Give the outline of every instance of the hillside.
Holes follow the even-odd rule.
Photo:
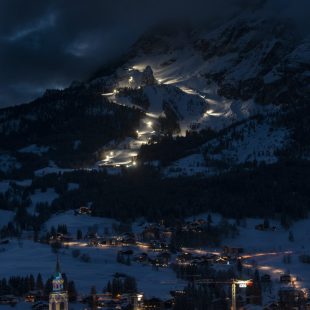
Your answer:
[[[157,27],[144,34],[120,60],[109,67],[98,71],[86,82],[74,82],[69,88],[62,90],[48,90],[44,96],[28,104],[0,110],[0,148],[2,152],[0,163],[2,174],[8,178],[12,175],[23,175],[27,177],[36,171],[69,171],[60,169],[106,169],[110,173],[120,173],[120,168],[146,164],[158,168],[166,177],[182,175],[202,174],[207,176],[224,172],[241,165],[271,164],[283,159],[307,159],[309,152],[308,128],[307,123],[310,77],[309,36],[300,34],[291,19],[265,17],[262,8],[236,16],[226,23],[212,27],[203,25],[187,26],[181,25]]]

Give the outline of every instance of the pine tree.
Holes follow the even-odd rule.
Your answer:
[[[35,286],[37,290],[43,290],[44,286],[41,274],[40,273],[37,275],[36,284]]]
[[[290,242],[294,242],[295,239],[292,231],[290,231],[289,234],[288,239]]]
[[[44,288],[44,296],[49,296],[49,295],[53,288],[52,285],[52,280],[50,277],[46,282]]]
[[[77,231],[77,240],[81,240],[83,237],[82,231],[79,229]]]
[[[51,227],[51,232],[50,233],[52,237],[56,237],[56,230],[54,226]]]
[[[111,293],[112,291],[112,286],[110,281],[108,281],[106,289],[107,292]]]
[[[124,258],[120,251],[119,252],[118,250],[117,255],[116,261],[119,263],[124,264]]]
[[[91,302],[90,302],[92,307],[95,307],[96,305],[97,300],[96,297],[97,291],[95,286],[92,286],[91,289],[90,293],[92,300],[91,298]]]
[[[29,277],[29,288],[30,290],[34,290],[35,288],[35,280],[33,275],[31,274]]]
[[[127,266],[131,265],[131,261],[129,255],[127,255],[126,261],[126,265],[129,265]]]
[[[124,293],[136,293],[137,291],[137,286],[135,278],[131,277],[126,277],[124,281],[123,287]]]
[[[212,222],[213,224],[212,215],[210,214],[208,214],[207,220],[208,226],[211,226]]]
[[[97,293],[96,287],[94,285],[93,287],[92,285],[90,294],[92,295],[96,295]]]
[[[68,284],[68,293],[69,301],[71,302],[76,301],[77,297],[77,292],[75,287],[75,283],[73,281],[69,281]]]

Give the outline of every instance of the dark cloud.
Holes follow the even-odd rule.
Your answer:
[[[67,86],[73,80],[85,78],[100,66],[125,52],[132,43],[146,30],[158,22],[179,19],[210,20],[225,18],[241,6],[246,7],[249,2],[241,0],[108,0],[0,0],[0,107],[25,102],[41,94],[47,88]],[[253,0],[254,3],[262,0]]]

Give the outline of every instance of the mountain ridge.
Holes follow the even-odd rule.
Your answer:
[[[95,167],[112,167],[136,164],[136,156],[144,164],[154,164],[158,158],[145,162],[143,156],[139,156],[141,145],[145,149],[156,143],[160,149],[163,137],[171,139],[177,135],[187,136],[191,133],[210,131],[218,132],[241,121],[246,123],[228,134],[218,135],[211,142],[206,137],[199,147],[199,161],[190,165],[202,164],[200,158],[204,157],[204,168],[197,172],[209,175],[205,171],[216,170],[219,165],[228,166],[257,162],[273,163],[284,157],[307,157],[310,143],[304,137],[308,130],[304,122],[303,126],[297,121],[298,117],[307,114],[308,107],[305,103],[310,100],[310,38],[293,35],[295,30],[290,20],[281,18],[271,20],[255,12],[246,18],[242,14],[211,31],[200,28],[191,28],[187,25],[181,28],[162,28],[149,32],[140,38],[120,61],[95,74],[87,82],[73,82],[69,88],[62,90],[49,90],[40,98],[29,104],[0,110],[0,147],[6,152],[18,153],[13,141],[17,141],[18,148],[24,148],[32,144],[50,147],[51,151],[42,156],[49,160],[55,160],[55,154],[61,154],[60,148],[69,150],[70,155],[78,153],[74,147],[76,140],[85,152],[83,160],[87,166],[97,160]],[[54,128],[60,137],[63,132],[63,145],[51,147],[50,132]],[[72,118],[69,131],[61,123],[77,114],[77,119]],[[33,126],[43,133],[28,135],[27,130]],[[86,139],[81,136],[99,140],[89,147]],[[176,175],[190,175],[185,166]],[[129,127],[124,124],[129,115],[133,116],[132,123]],[[42,129],[47,120],[49,125],[44,136]],[[261,152],[272,155],[257,159]],[[260,117],[253,126],[252,116]],[[248,149],[247,156],[241,154],[241,149]],[[83,115],[91,119],[89,124],[83,119]],[[182,159],[182,152],[173,158]],[[164,176],[171,176],[164,167]],[[83,162],[79,160],[73,166],[77,167]],[[175,163],[171,162],[171,170],[175,169]],[[99,128],[94,125],[97,117]],[[97,131],[103,131],[102,139]],[[26,139],[19,140],[23,133]],[[60,156],[56,160],[62,165],[61,160]],[[38,125],[39,120],[44,123]],[[105,155],[109,153],[119,155]]]

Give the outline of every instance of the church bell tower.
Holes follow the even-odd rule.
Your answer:
[[[56,270],[52,281],[53,289],[49,296],[49,310],[68,310],[68,295],[66,291],[64,289],[64,281],[61,274],[59,261],[57,256]]]

